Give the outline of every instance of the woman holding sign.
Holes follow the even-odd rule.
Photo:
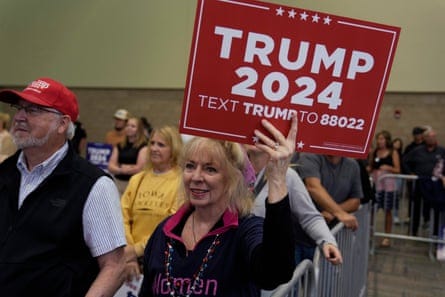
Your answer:
[[[260,289],[271,289],[291,279],[294,267],[294,250],[292,222],[285,176],[294,149],[297,130],[297,120],[295,116],[287,138],[265,119],[261,124],[273,137],[269,137],[257,130],[255,134],[261,141],[255,145],[270,156],[266,171],[270,182],[268,196],[266,203],[266,215],[264,219],[250,214],[252,205],[252,195],[247,186],[243,177],[243,170],[246,163],[245,154],[239,144],[229,142],[196,137],[185,145],[181,162],[182,167],[185,202],[177,213],[163,221],[157,228],[148,242],[144,256],[144,279],[140,296],[260,296]]]

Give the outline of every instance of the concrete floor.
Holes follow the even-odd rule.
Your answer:
[[[430,258],[429,253],[429,243],[401,240],[392,240],[392,246],[388,248],[376,248],[374,254],[369,256],[368,269],[368,297],[440,297],[445,296],[445,262],[441,262]]]
[[[378,246],[383,237],[374,237],[375,243],[375,248],[373,253],[369,255],[368,268],[368,297],[441,297],[445,296],[445,261],[438,261],[436,258],[436,244],[403,239],[391,239],[391,246],[386,248]],[[403,235],[408,235],[408,224],[400,224],[394,225],[391,233]],[[379,211],[376,216],[376,232],[383,232],[383,211]],[[418,236],[427,238],[431,234],[428,229],[421,229]],[[400,212],[402,221],[408,218],[402,214],[408,214],[404,206]]]

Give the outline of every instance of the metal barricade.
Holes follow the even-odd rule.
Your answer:
[[[275,297],[295,296],[302,297],[357,297],[366,296],[367,290],[367,275],[369,248],[370,224],[370,202],[360,206],[359,210],[355,213],[359,224],[359,229],[355,231],[344,228],[343,223],[337,224],[331,231],[335,237],[343,257],[343,264],[335,266],[330,263],[324,258],[319,249],[316,250],[313,261],[305,260],[298,265],[291,281],[278,287],[270,296]]]
[[[401,185],[400,189],[397,193],[398,197],[395,197],[396,205],[394,205],[393,212],[399,202],[398,212],[399,210],[400,223],[397,227],[393,221],[391,233],[378,231],[378,226],[381,221],[378,216],[378,206],[376,202],[373,204],[372,219],[371,246],[370,251],[372,255],[375,251],[376,245],[376,238],[380,237],[404,240],[408,240],[429,243],[429,255],[431,259],[435,259],[434,252],[434,245],[440,243],[445,245],[445,240],[441,240],[437,236],[433,235],[433,223],[435,219],[441,221],[444,219],[440,217],[436,219],[434,216],[434,209],[431,210],[429,226],[424,226],[427,227],[428,232],[420,232],[414,235],[411,231],[413,230],[414,206],[412,199],[410,199],[411,192],[414,190],[415,182],[420,178],[414,175],[394,174],[384,174],[378,178],[377,182],[385,181],[385,179],[393,179]],[[422,214],[423,212],[424,202],[422,198],[420,201],[420,209],[416,210]],[[404,212],[407,220],[402,216]],[[444,214],[440,212],[440,216],[444,217]],[[385,200],[384,205],[385,205],[387,197],[385,196]],[[421,220],[417,223],[420,225]],[[410,182],[412,186],[408,186]],[[383,225],[385,222],[383,219]],[[409,222],[409,224],[404,223]]]
[[[366,296],[367,292],[367,276],[369,247],[370,225],[370,202],[361,206],[355,214],[359,224],[359,228],[355,231],[345,228],[343,223],[339,223],[331,230],[337,241],[343,257],[343,264],[335,266],[331,264],[324,258],[319,250],[316,251],[314,258],[314,265],[317,287],[317,296],[322,297],[328,296],[333,297],[357,297]]]
[[[273,297],[291,296],[306,297],[316,297],[315,291],[316,287],[315,282],[314,268],[313,264],[311,260],[306,259],[301,262],[296,268],[293,275],[292,279],[287,283],[280,286],[276,289],[273,292],[270,296]],[[264,293],[262,296],[264,297]]]

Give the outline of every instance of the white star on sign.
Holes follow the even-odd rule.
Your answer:
[[[297,148],[299,149],[303,149],[304,145],[304,143],[300,140],[297,144]]]
[[[282,7],[278,7],[280,8],[276,9],[276,15],[281,16],[283,16],[284,10],[283,11]]]
[[[308,17],[308,15],[305,11],[302,13],[300,13],[300,20],[302,20],[306,21]]]
[[[330,25],[330,24],[332,20],[332,19],[329,18],[329,16],[327,16],[322,20],[324,20],[324,24]]]
[[[318,22],[320,18],[318,15],[319,14],[316,14],[312,16],[312,22],[318,23]]]
[[[288,12],[288,17],[291,18],[295,18],[296,13],[294,9],[293,9],[289,11]]]

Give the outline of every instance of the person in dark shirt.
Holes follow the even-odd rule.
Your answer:
[[[445,159],[445,148],[437,144],[436,132],[431,128],[429,128],[423,133],[424,143],[403,156],[403,161],[404,167],[407,171],[408,174],[418,175],[419,179],[414,185],[414,189],[412,198],[413,200],[413,221],[411,225],[412,226],[411,230],[413,235],[417,235],[418,229],[420,222],[420,215],[421,203],[423,200],[423,213],[424,223],[425,227],[429,223],[431,206],[430,206],[428,197],[423,197],[419,190],[420,189],[417,185],[423,178],[431,178],[433,174],[433,171],[437,163],[441,159]]]
[[[404,150],[402,155],[404,155],[408,153],[420,145],[424,144],[423,132],[424,133],[426,129],[427,128],[417,126],[415,127],[414,127],[412,131],[412,135],[413,139],[412,142],[407,145]]]
[[[71,140],[74,150],[76,153],[82,156],[86,153],[86,147],[87,135],[86,131],[83,127],[82,123],[79,121],[75,121],[74,124],[75,128],[75,132],[73,137]]]
[[[412,133],[412,138],[413,138],[412,142],[407,145],[403,151],[401,161],[402,159],[401,165],[401,169],[403,174],[410,174],[408,170],[409,169],[406,169],[403,161],[403,157],[415,148],[423,144],[424,144],[423,136],[423,132],[426,131],[424,127],[417,126],[413,128]],[[414,182],[410,180],[409,179],[406,183],[407,190],[409,198],[408,211],[408,215],[410,219],[412,212],[412,207],[414,203]]]
[[[108,165],[108,171],[113,174],[120,193],[122,195],[126,188],[129,180],[133,175],[143,170],[144,166],[145,166],[148,154],[147,138],[145,136],[143,126],[140,118],[132,117],[128,119],[125,129],[125,139],[113,147],[112,153]]]

